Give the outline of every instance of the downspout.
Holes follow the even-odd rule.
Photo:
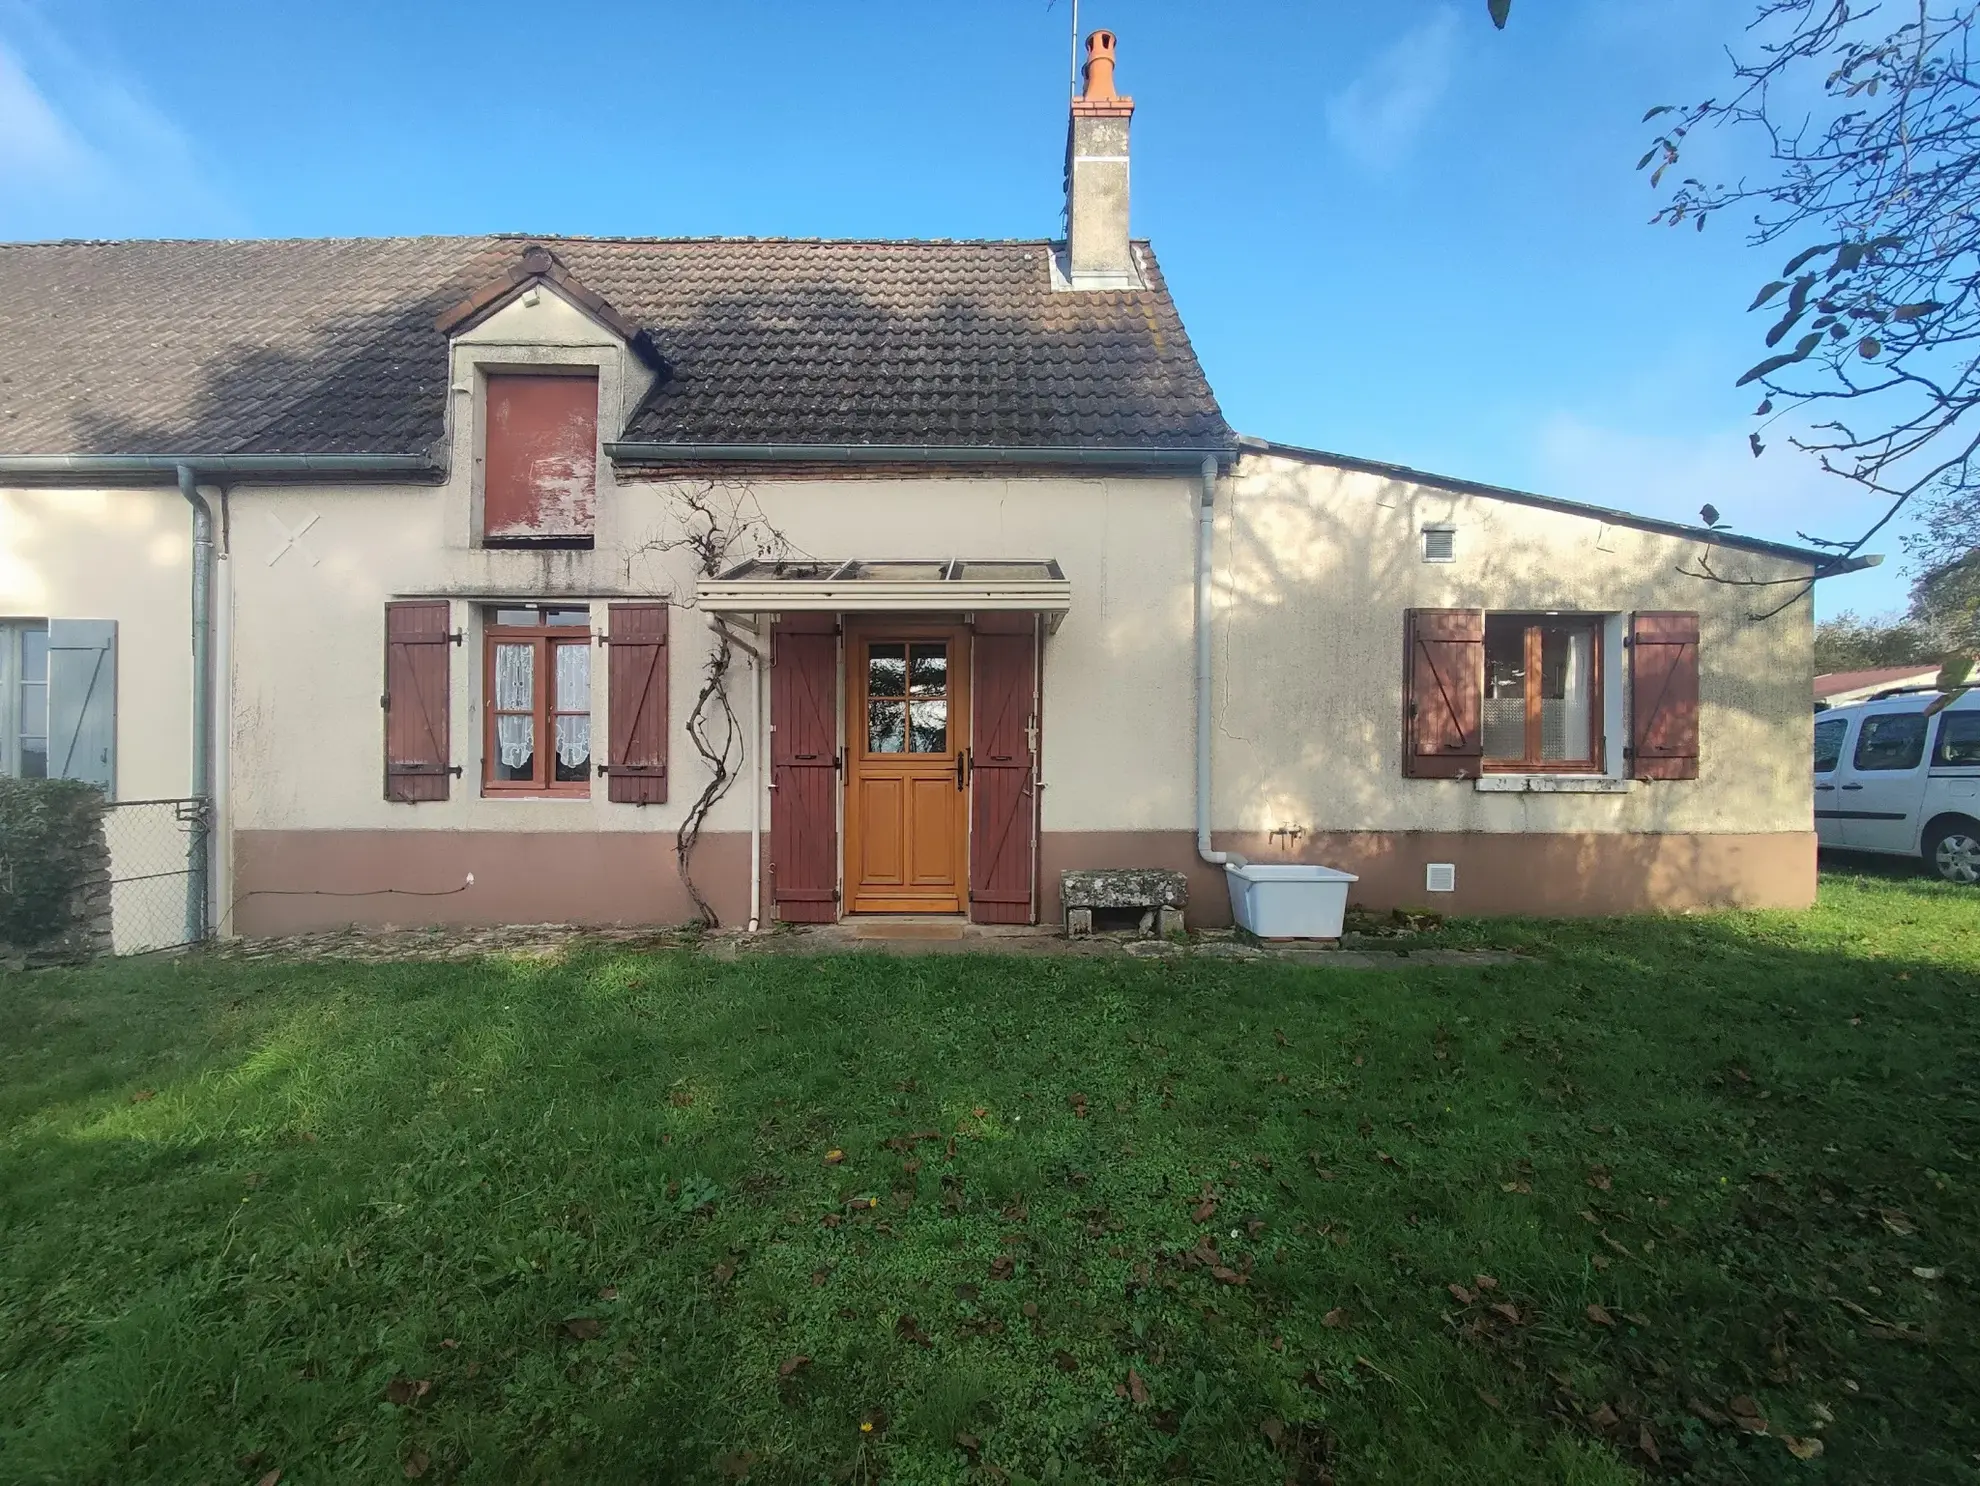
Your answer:
[[[749,658],[751,694],[750,717],[750,898],[748,932],[753,935],[760,931],[762,899],[762,805],[763,789],[762,766],[763,742],[762,715],[762,665],[759,657],[752,651]]]
[[[191,794],[200,805],[191,822],[188,849],[189,890],[187,897],[185,926],[188,942],[199,943],[207,938],[211,851],[211,810],[213,679],[211,644],[212,575],[214,551],[212,510],[197,488],[197,475],[191,464],[181,463],[176,466],[177,485],[193,512],[193,541],[191,615],[192,679],[192,743]]]
[[[1212,718],[1211,714],[1212,604],[1211,584],[1215,511],[1215,495],[1218,467],[1215,457],[1205,457],[1202,463],[1195,574],[1195,638],[1196,778],[1195,797],[1197,849],[1200,859],[1210,866],[1246,865],[1245,857],[1212,849],[1211,781]]]

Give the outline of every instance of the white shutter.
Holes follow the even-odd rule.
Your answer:
[[[49,619],[49,776],[82,780],[99,786],[109,798],[115,794],[116,685],[116,621],[106,620]]]

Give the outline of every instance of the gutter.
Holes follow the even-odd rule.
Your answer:
[[[1222,466],[1235,458],[1236,450],[1228,445],[1194,448],[1127,446],[1060,446],[737,443],[732,444],[624,441],[605,443],[604,453],[615,462],[630,464],[728,463],[732,464],[971,465],[1060,467],[1197,469],[1208,459]]]
[[[1215,511],[1215,492],[1219,466],[1216,458],[1206,457],[1201,460],[1201,493],[1198,510],[1198,533],[1195,570],[1195,686],[1196,764],[1195,803],[1197,852],[1202,861],[1210,866],[1247,865],[1245,857],[1212,849],[1212,718],[1211,714],[1212,608],[1211,586]]]
[[[289,454],[110,454],[24,455],[0,455],[0,474],[41,478],[125,476],[151,476],[179,478],[179,471],[189,467],[206,476],[259,476],[339,475],[369,477],[397,474],[438,476],[443,470],[430,456],[410,454],[349,454],[327,455]]]

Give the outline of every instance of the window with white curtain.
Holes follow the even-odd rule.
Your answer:
[[[1485,628],[1485,684],[1482,710],[1485,767],[1504,770],[1598,771],[1603,767],[1601,647],[1602,621],[1598,616],[1487,614]]]
[[[592,769],[591,716],[592,639],[588,608],[565,606],[503,606],[488,611],[485,631],[487,720],[483,777],[485,794],[588,795]]]

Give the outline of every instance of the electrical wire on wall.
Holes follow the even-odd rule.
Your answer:
[[[256,889],[237,895],[231,902],[219,928],[220,932],[225,932],[240,904],[251,898],[269,896],[292,897],[317,897],[337,899],[354,899],[384,896],[399,896],[419,898],[436,898],[459,895],[468,891],[475,885],[475,876],[470,871],[462,884],[452,888],[428,890],[397,888],[383,888],[360,890],[290,889]]]

